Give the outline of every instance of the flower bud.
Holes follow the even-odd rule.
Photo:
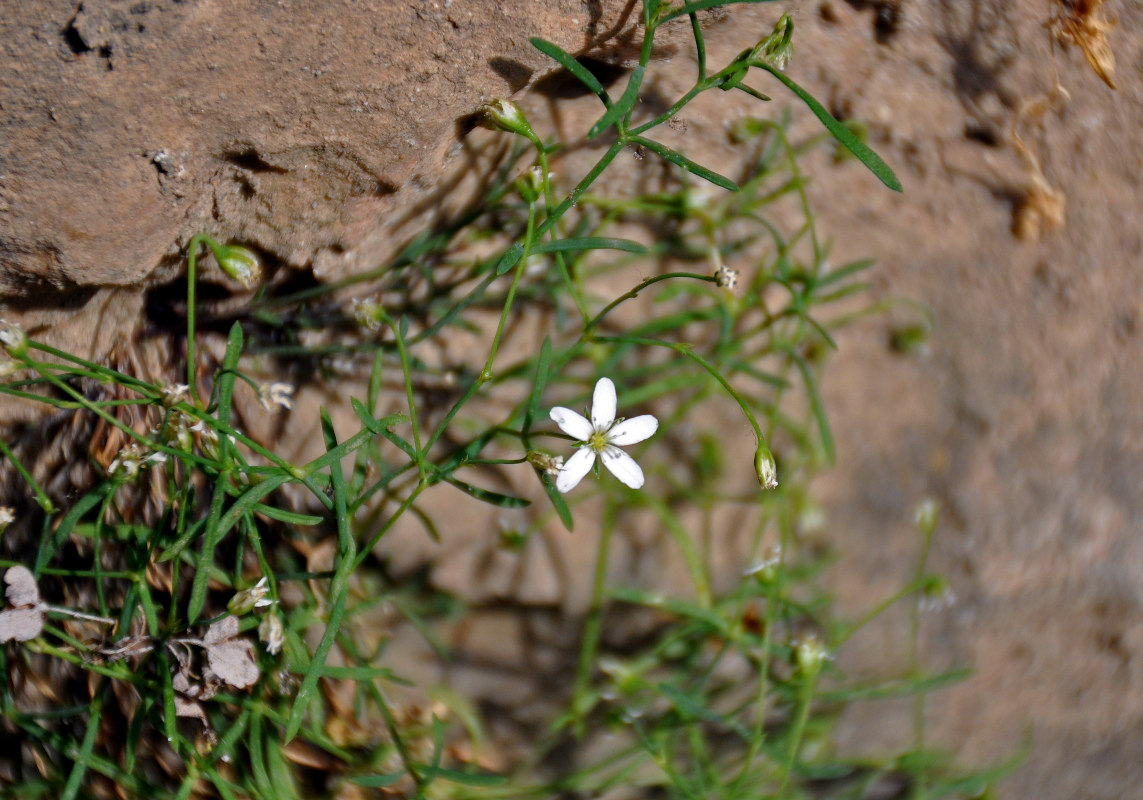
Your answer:
[[[771,34],[756,45],[751,55],[751,60],[758,60],[780,71],[784,71],[790,60],[793,50],[792,44],[793,22],[788,13],[783,13],[774,28]]]
[[[246,289],[253,289],[262,278],[262,266],[259,258],[251,249],[238,245],[229,245],[216,248],[214,253],[223,271],[231,278],[237,281]]]
[[[553,479],[558,475],[564,464],[564,460],[561,456],[556,456],[540,451],[528,451],[526,460],[538,470],[546,474]]]
[[[27,337],[21,327],[0,319],[0,343],[12,358],[21,359],[27,355]]]
[[[760,441],[756,453],[754,465],[759,484],[763,490],[771,490],[778,487],[777,470],[773,455],[764,442]]]
[[[738,280],[739,272],[724,265],[720,265],[713,275],[718,286],[725,289],[732,290],[736,287]]]
[[[386,317],[386,313],[382,305],[376,300],[372,298],[353,298],[351,305],[352,315],[356,323],[367,330],[374,332],[379,331]]]
[[[229,612],[235,616],[242,616],[257,608],[266,607],[272,605],[277,601],[268,598],[269,590],[266,577],[263,576],[256,585],[240,591],[235,594],[228,603],[227,608]]]
[[[545,181],[542,168],[538,165],[534,165],[516,180],[516,188],[526,203],[530,204],[535,202],[544,195]]]
[[[795,646],[795,659],[800,670],[808,676],[815,676],[820,670],[823,662],[829,658],[829,654],[820,637],[815,634],[809,634],[800,638]]]
[[[284,630],[280,614],[273,610],[265,616],[261,621],[258,628],[259,639],[265,644],[267,651],[274,656],[280,651],[284,641]]]
[[[939,506],[936,500],[932,498],[927,498],[919,504],[915,512],[914,519],[914,523],[920,532],[926,536],[931,536],[934,532],[939,519]]]
[[[483,105],[480,110],[480,124],[485,128],[513,133],[523,136],[536,144],[539,140],[519,105],[513,101],[502,99],[495,99]]]

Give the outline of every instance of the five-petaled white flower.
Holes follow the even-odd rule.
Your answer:
[[[604,466],[623,483],[633,489],[640,489],[644,482],[643,472],[634,459],[618,448],[646,440],[657,431],[658,421],[653,415],[643,415],[630,419],[616,419],[617,397],[614,383],[608,378],[599,378],[594,389],[590,421],[576,412],[565,407],[554,407],[550,412],[550,416],[564,432],[578,440],[580,449],[564,463],[556,479],[556,488],[561,492],[568,492],[576,486],[593,466],[597,455],[601,458]]]

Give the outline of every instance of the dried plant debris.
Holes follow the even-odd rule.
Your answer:
[[[1112,89],[1118,88],[1114,82],[1115,64],[1114,54],[1107,40],[1106,33],[1115,27],[1115,22],[1104,17],[1102,13],[1103,0],[1056,0],[1057,12],[1052,16],[1047,25],[1054,39],[1065,45],[1076,45],[1081,49],[1088,62],[1102,80]]]
[[[43,629],[47,606],[41,599],[34,575],[24,566],[14,566],[7,570],[4,577],[6,588],[6,597],[11,608],[0,613],[0,643],[11,641],[24,642],[39,636]]]
[[[254,685],[260,676],[260,670],[256,662],[253,643],[245,638],[238,638],[240,622],[234,615],[229,615],[210,625],[203,640],[207,658],[207,667],[204,671],[204,679],[209,681],[209,676],[215,676],[223,682],[235,688],[244,689]]]
[[[1015,123],[1010,135],[1013,145],[1024,163],[1026,184],[1022,189],[1022,195],[1013,212],[1012,231],[1017,238],[1024,241],[1035,241],[1047,234],[1062,229],[1066,221],[1066,196],[1064,192],[1052,186],[1044,175],[1039,159],[1029,146],[1018,136]],[[1026,111],[1022,111],[1021,116],[1025,115]]]

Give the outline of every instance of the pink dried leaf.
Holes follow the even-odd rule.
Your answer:
[[[40,594],[33,573],[25,567],[17,565],[8,569],[5,574],[6,594],[9,604],[17,608],[35,607],[41,604]]]
[[[203,640],[208,649],[214,644],[238,636],[240,624],[238,618],[231,615],[229,615],[213,623],[209,626]]]
[[[16,609],[0,612],[0,643],[11,641],[23,642],[36,638],[42,632],[44,625],[44,614],[42,610],[35,608],[28,609]]]
[[[206,727],[210,727],[202,706],[198,701],[184,698],[180,696],[176,695],[174,701],[176,717],[190,718],[197,719]]]
[[[210,670],[226,683],[235,688],[242,689],[250,687],[259,680],[260,670],[254,658],[254,649],[252,643],[245,639],[232,639],[209,646],[207,650],[207,659]]]

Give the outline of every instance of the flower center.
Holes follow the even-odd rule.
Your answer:
[[[597,453],[602,453],[608,442],[607,430],[597,430],[591,435],[587,441],[588,447]]]

